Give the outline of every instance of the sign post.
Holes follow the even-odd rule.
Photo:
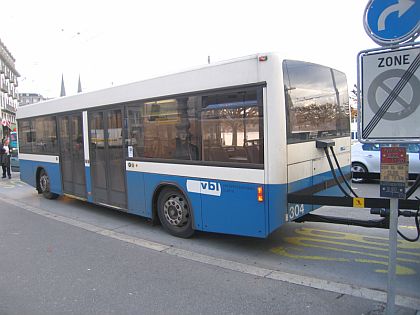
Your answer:
[[[420,45],[412,43],[420,34],[420,1],[410,0],[369,0],[364,13],[364,27],[369,37],[376,43],[386,48],[366,50],[359,53],[358,58],[358,107],[359,111],[358,132],[359,141],[375,143],[394,143],[394,147],[381,147],[381,173],[380,196],[390,198],[389,237],[388,287],[387,302],[387,314],[395,314],[397,240],[398,218],[398,198],[405,199],[406,182],[408,175],[408,164],[405,149],[397,145],[402,142],[411,143],[415,142],[420,143],[420,75]]]
[[[389,241],[388,273],[387,292],[387,303],[386,314],[391,315],[395,314],[395,303],[396,289],[395,285],[396,281],[396,270],[397,248],[397,241],[398,221],[398,198],[391,198],[390,201]]]
[[[408,160],[405,147],[392,146],[394,147],[382,147],[381,152],[380,169],[381,167],[380,184],[380,196],[390,198],[390,210],[389,233],[389,248],[388,271],[388,281],[387,285],[388,289],[387,298],[387,314],[395,314],[395,302],[396,290],[395,286],[396,278],[397,239],[398,223],[398,199],[405,199],[408,174]]]
[[[420,142],[420,124],[418,123],[420,115],[420,44],[410,44],[398,49],[385,48],[360,51],[358,60],[359,72],[358,85],[363,90],[359,94],[359,111],[360,115],[358,135],[361,142],[381,143]]]

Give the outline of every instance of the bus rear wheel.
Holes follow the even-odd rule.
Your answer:
[[[50,199],[55,199],[59,197],[59,195],[51,192],[50,189],[50,180],[48,175],[44,169],[41,169],[40,173],[39,174],[38,182],[39,192],[42,193],[45,198]]]
[[[176,189],[172,188],[165,188],[159,195],[157,205],[157,210],[158,216],[162,225],[166,231],[175,236],[183,238],[190,238],[194,233],[191,210],[187,200],[183,194]]]

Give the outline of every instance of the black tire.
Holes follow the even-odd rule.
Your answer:
[[[362,164],[357,162],[353,162],[355,163],[352,163],[352,169],[351,167],[352,172],[361,172],[368,173],[368,171],[365,165]],[[363,183],[367,181],[366,179],[360,178],[352,178],[352,182],[355,183]]]
[[[59,197],[59,195],[51,192],[50,189],[50,180],[48,175],[44,169],[41,169],[40,174],[39,172],[38,182],[39,192],[42,193],[45,198],[50,199],[55,199]]]
[[[179,190],[172,188],[163,189],[158,196],[157,209],[158,216],[162,225],[166,231],[175,236],[183,238],[189,238],[194,234],[193,223],[192,210],[186,198]]]

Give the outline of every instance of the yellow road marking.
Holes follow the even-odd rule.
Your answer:
[[[325,261],[348,262],[353,262],[369,264],[377,264],[387,266],[389,264],[385,261],[373,260],[369,259],[353,258],[354,259],[335,257],[330,257],[314,255],[300,255],[294,254],[289,251],[283,247],[278,247],[270,249],[272,252],[282,256],[294,259],[300,259],[318,261]],[[397,264],[396,269],[396,274],[400,276],[407,276],[416,274],[416,271],[411,268],[403,266]],[[375,272],[380,273],[387,273],[387,269],[375,269]]]
[[[282,247],[277,247],[272,249],[271,250],[271,251],[277,254],[291,258],[300,259],[312,260],[327,261],[329,261],[350,262],[350,259],[342,258],[327,257],[323,256],[305,255],[298,255],[290,253],[284,248]]]
[[[294,231],[298,236],[289,237],[285,237],[286,246],[279,246],[271,249],[272,252],[282,256],[294,259],[299,259],[321,261],[354,262],[368,264],[374,264],[386,266],[388,265],[386,252],[388,252],[388,238],[383,237],[359,235],[350,233],[308,228],[299,228]],[[420,243],[411,243],[404,240],[398,240],[397,275],[402,275],[406,276],[416,274],[415,270],[406,266],[402,266],[401,263],[420,264],[420,260],[416,258],[420,256]],[[357,256],[353,258],[338,257],[323,255],[309,255],[304,253],[304,248],[316,248],[334,252],[348,253]],[[375,272],[382,273],[386,273],[388,268],[376,268]],[[371,257],[374,259],[367,259],[362,257]],[[286,245],[292,245],[288,249]],[[301,253],[292,253],[297,251]]]
[[[379,250],[378,246],[384,247],[386,251],[388,247],[388,238],[382,237],[372,236],[368,236],[356,234],[324,230],[317,230],[309,228],[300,228],[295,230],[296,234],[303,235],[310,237],[311,239],[316,237],[320,238],[329,239],[344,240],[367,244],[374,245],[374,247],[370,247],[367,246],[363,248],[372,249]],[[398,242],[398,248],[403,249],[420,249],[420,242],[409,242],[400,239]],[[411,251],[409,254],[413,254]]]
[[[408,226],[400,225],[399,228],[412,229],[417,229],[417,227],[415,226]]]
[[[356,258],[355,261],[357,262],[371,264],[380,264],[386,266],[386,269],[376,269],[375,272],[382,273],[386,273],[388,272],[387,267],[388,269],[388,262],[378,261],[374,260],[360,259]],[[402,275],[406,276],[411,275],[417,274],[416,273],[413,269],[399,265],[397,263],[396,270],[396,274],[398,275]]]

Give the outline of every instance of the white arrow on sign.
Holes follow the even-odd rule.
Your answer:
[[[392,13],[396,11],[398,11],[398,16],[399,18],[407,12],[415,3],[415,1],[411,0],[399,0],[398,3],[392,5],[388,7],[383,11],[379,17],[378,22],[378,30],[381,31],[385,30],[385,21],[388,16]]]

